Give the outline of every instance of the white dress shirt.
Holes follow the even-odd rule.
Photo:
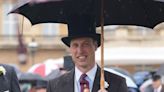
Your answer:
[[[161,92],[162,88],[162,85],[161,85],[156,89],[154,89],[154,92]]]
[[[90,92],[91,92],[92,88],[93,88],[93,84],[95,77],[97,69],[97,65],[95,63],[95,65],[91,70],[86,73],[87,77],[85,78],[89,83]],[[80,81],[79,81],[81,76],[83,73],[76,67],[75,68],[74,82],[74,88],[75,92],[80,92]]]

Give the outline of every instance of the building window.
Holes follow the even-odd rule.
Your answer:
[[[8,39],[13,39],[13,36],[17,34],[18,28],[18,19],[15,15],[9,14],[8,16],[9,10],[10,12],[12,8],[13,10],[13,5],[14,4],[5,2],[3,5],[3,13],[2,14],[3,20],[2,24],[3,22],[2,26],[3,24],[2,35],[3,35],[5,40]]]
[[[43,31],[43,36],[47,39],[51,39],[55,37],[56,36],[60,35],[59,32],[60,34],[59,29],[59,24],[44,24]]]

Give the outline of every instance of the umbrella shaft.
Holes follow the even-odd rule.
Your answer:
[[[103,89],[104,89],[104,0],[100,0],[102,1],[101,4],[101,75],[100,84],[101,82],[100,88]]]

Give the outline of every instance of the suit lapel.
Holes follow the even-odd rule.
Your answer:
[[[97,92],[100,88],[100,67],[98,66],[96,74],[93,85],[92,92]]]
[[[162,85],[162,89],[161,92],[164,92],[164,85]]]
[[[75,92],[74,89],[74,83],[73,79],[74,81],[74,76],[75,70],[73,69],[66,77],[65,82],[63,82],[63,85],[66,85],[62,87],[64,87],[62,92]],[[98,66],[96,73],[96,74],[93,85],[92,92],[97,92],[100,88],[100,67]]]

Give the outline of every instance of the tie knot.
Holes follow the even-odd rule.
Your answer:
[[[80,78],[80,81],[85,80],[85,78],[88,76],[86,74],[82,74]]]
[[[82,74],[80,78],[80,85],[89,85],[89,83],[85,78],[88,76],[86,74]]]

